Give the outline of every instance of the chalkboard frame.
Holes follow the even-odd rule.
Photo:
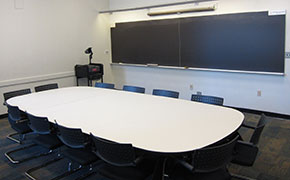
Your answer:
[[[225,69],[211,68],[205,68],[191,67],[185,66],[187,67],[179,66],[170,66],[159,64],[151,63],[145,64],[147,63],[142,64],[138,63],[122,63],[122,61],[114,61],[114,59],[112,59],[113,63],[111,64],[116,65],[116,64],[120,65],[124,65],[142,67],[152,67],[156,68],[156,67],[160,68],[179,69],[197,70],[206,71],[210,71],[229,72],[243,73],[258,74],[267,74],[280,75],[284,75],[285,73],[285,55],[284,57],[285,51],[285,15],[282,15],[284,19],[283,18],[283,23],[282,25],[284,30],[283,37],[283,55],[281,59],[279,60],[283,59],[283,72],[281,69],[281,72],[261,71],[257,71],[234,69],[229,69],[223,68]],[[211,17],[229,15],[236,15],[236,14],[240,15],[245,14],[250,14],[248,13],[235,13],[233,14],[224,14],[209,16],[200,16],[203,17]],[[177,20],[181,20],[191,18],[200,18],[198,17],[188,17],[184,18],[176,18],[178,19]],[[267,13],[268,15],[268,12],[263,11],[261,12],[249,12],[253,14],[258,13]],[[140,22],[150,22],[148,21],[137,21]],[[159,20],[155,20],[153,21],[157,21]],[[176,19],[172,19],[175,20],[176,20]],[[131,23],[133,22],[128,22]],[[120,23],[123,24],[125,23]],[[118,28],[118,23],[117,26]]]

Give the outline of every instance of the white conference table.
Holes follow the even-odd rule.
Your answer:
[[[121,143],[130,143],[135,147],[149,151],[165,153],[181,153],[199,149],[214,143],[224,138],[237,130],[244,120],[244,115],[239,111],[229,108],[201,103],[184,100],[123,91],[91,87],[69,87],[29,94],[12,98],[7,101],[8,105],[18,106],[20,110],[25,111],[36,116],[47,117],[49,121],[53,122],[56,120],[60,125],[72,128],[81,128],[84,133],[92,133],[96,136],[113,141]]]

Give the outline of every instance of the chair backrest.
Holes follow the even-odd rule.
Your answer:
[[[145,93],[145,88],[141,87],[133,86],[124,85],[123,88],[124,91],[134,92],[139,93]]]
[[[10,120],[15,122],[21,120],[21,112],[17,106],[12,106],[8,104],[7,103],[8,112],[8,116]]]
[[[267,117],[263,114],[262,114],[259,121],[257,126],[254,131],[251,137],[250,142],[254,144],[255,145],[257,145],[259,141],[261,134],[267,122]]]
[[[91,137],[94,143],[96,149],[95,153],[98,154],[96,155],[106,162],[113,165],[118,166],[133,166],[136,164],[134,163],[135,157],[135,153],[134,149],[131,144],[121,144],[109,141],[96,137],[91,134]]]
[[[220,97],[213,96],[209,96],[199,95],[193,94],[191,98],[191,101],[201,102],[209,104],[217,105],[221,105],[222,107],[224,99]]]
[[[58,132],[57,134],[59,138],[63,143],[69,147],[74,148],[85,148],[85,144],[87,141],[85,135],[83,134],[81,129],[69,128],[59,125],[56,122]]]
[[[15,127],[17,123],[15,122],[17,121],[12,120],[10,116],[8,114],[8,121],[12,128]]]
[[[14,91],[4,93],[3,96],[4,96],[4,100],[6,101],[11,98],[14,97],[22,95],[30,94],[31,92],[31,90],[29,89],[24,89],[20,90]]]
[[[29,126],[35,133],[40,134],[50,134],[51,131],[51,127],[49,122],[47,118],[45,117],[40,117],[34,116],[28,113],[27,112],[27,116],[29,120],[28,126],[29,124]]]
[[[38,86],[37,86],[33,89],[35,89],[35,92],[46,91],[46,90],[57,89],[58,88],[58,84],[56,83],[51,83],[53,84],[49,84]]]
[[[230,162],[233,156],[233,151],[238,138],[239,138],[239,135],[238,135],[226,143],[217,146],[204,148],[199,150],[194,151],[192,160],[193,170],[196,172],[211,172],[224,167]]]
[[[116,85],[109,83],[97,83],[99,82],[95,83],[95,87],[104,88],[110,89],[114,89],[114,86]]]
[[[179,92],[166,90],[158,89],[154,89],[152,94],[154,95],[167,97],[178,98],[179,96]]]

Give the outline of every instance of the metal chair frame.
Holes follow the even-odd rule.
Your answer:
[[[50,180],[57,180],[63,178],[72,174],[86,167],[90,168],[89,169],[89,172],[75,179],[78,180],[83,179],[86,177],[90,176],[96,172],[91,171],[93,170],[93,164],[97,162],[99,161],[97,161],[92,163],[86,166],[79,165],[77,168],[73,169],[71,168],[73,161],[71,161],[68,165],[68,170],[62,174]],[[58,131],[58,136],[59,138],[64,144],[70,148],[83,148],[87,146],[88,144],[88,138],[86,141],[85,135],[83,135],[84,139],[84,142],[80,143],[81,142],[76,142],[81,144],[78,145],[71,145],[70,142],[68,142],[66,138],[62,137],[61,134],[62,128],[65,129],[79,131],[77,132],[83,134],[81,130],[82,129],[78,129],[68,128],[58,125],[56,121],[55,121]],[[50,164],[53,162],[47,162]]]
[[[48,149],[48,151],[46,152],[40,153],[36,155],[25,158],[20,159],[16,159],[12,158],[11,154],[36,146],[38,146],[39,145],[34,143],[27,146],[21,147],[5,153],[5,155],[11,163],[16,164],[33,159],[43,156],[45,156],[52,153],[53,151],[53,149]],[[49,134],[51,133],[50,128],[44,131],[39,130],[32,128],[34,133],[39,134]],[[28,115],[28,117],[32,116],[33,117],[32,115]],[[43,118],[41,119],[45,119],[47,118]],[[31,124],[30,127],[32,127]],[[40,116],[39,118],[41,118]],[[48,121],[47,122],[48,124]]]
[[[236,134],[236,136],[229,139],[224,139],[227,141],[222,144],[214,145],[215,146],[210,146],[200,149],[193,151],[191,161],[190,163],[189,160],[177,159],[175,160],[176,164],[175,163],[176,167],[180,166],[179,167],[185,170],[189,173],[193,173],[193,177],[189,179],[194,178],[194,173],[198,173],[206,175],[208,173],[215,172],[220,170],[224,170],[227,171],[227,165],[230,161],[232,157],[234,152],[234,148],[237,141],[240,136]],[[179,177],[178,170],[176,175],[174,172],[168,176],[172,178],[173,179],[178,175]],[[230,175],[228,172],[228,176],[230,177]],[[187,179],[189,178],[188,176]]]
[[[3,105],[6,106],[7,106],[9,105],[5,102],[9,99],[17,96],[29,94],[31,93],[31,90],[29,89],[20,89],[22,90],[13,91],[4,93],[3,95],[4,97],[4,101]],[[6,135],[7,139],[8,139],[19,144],[21,144],[25,139],[25,135],[30,133],[22,134],[21,134],[17,132],[15,133],[8,134],[7,137]],[[19,139],[13,138],[15,137],[12,137],[16,135],[19,135]],[[21,120],[20,118],[19,120]],[[22,120],[24,120],[23,118]]]
[[[107,164],[117,168],[128,167],[137,168],[137,167],[141,162],[144,158],[141,156],[136,156],[135,150],[132,145],[127,143],[128,144],[123,143],[123,144],[118,143],[107,140],[97,137],[92,134],[90,134],[92,141],[94,144],[95,148],[94,153]],[[100,171],[100,174],[108,178],[112,178],[111,177],[107,177],[107,175]]]
[[[23,142],[23,140],[25,140],[27,134],[31,134],[29,133],[25,134],[21,134],[16,132],[14,133],[9,134],[5,137],[8,139],[19,144],[22,144]],[[19,139],[14,138],[13,136],[15,136],[18,135],[19,137]]]
[[[42,117],[38,117],[28,114],[28,118],[30,119],[30,126],[33,131],[41,135],[45,135],[53,133],[55,132],[52,132],[56,129],[53,129],[52,124],[49,123],[47,118]],[[31,175],[31,173],[37,170],[47,166],[60,160],[63,159],[60,155],[60,146],[62,145],[60,145],[54,149],[50,149],[48,154],[52,153],[54,150],[58,150],[58,152],[57,157],[45,163],[38,166],[32,168],[26,171],[25,174],[29,179],[36,180],[36,178]],[[39,124],[40,123],[42,124]]]

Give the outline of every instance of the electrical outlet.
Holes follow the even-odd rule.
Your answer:
[[[190,90],[192,91],[194,87],[193,84],[190,84]]]
[[[261,97],[260,96],[262,95],[261,92],[262,94],[261,90],[258,90],[257,92],[257,96]]]
[[[290,58],[290,52],[285,52],[285,58]]]
[[[202,92],[201,91],[197,91],[196,95],[197,94],[198,95],[202,95]]]

